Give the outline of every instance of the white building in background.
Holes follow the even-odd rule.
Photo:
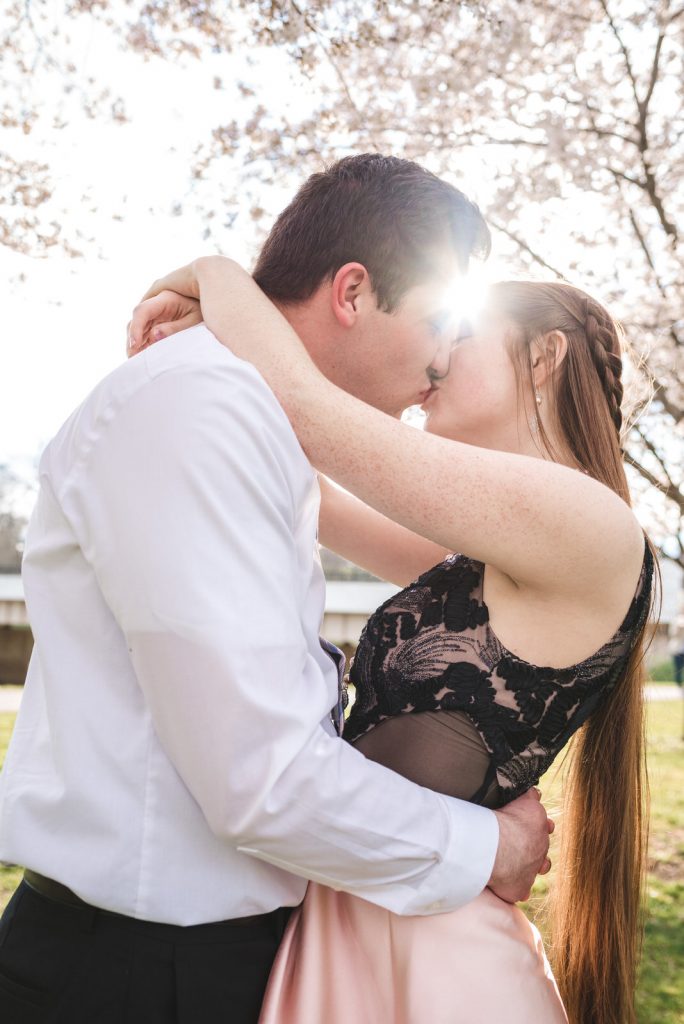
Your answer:
[[[364,625],[373,611],[399,589],[392,584],[369,580],[331,580],[327,583],[325,612],[322,633],[328,639],[343,649],[348,656],[353,653]],[[23,683],[32,645],[32,640],[24,598],[21,576],[17,574],[6,575],[0,574],[0,683]],[[663,585],[661,618],[647,656],[648,664],[653,665],[668,658],[670,639],[684,617],[684,573],[680,567],[669,561],[662,561],[661,568]]]
[[[33,644],[33,638],[29,627],[27,611],[25,604],[21,577],[17,574],[0,574],[0,684],[5,683],[21,684],[24,680]]]
[[[679,647],[684,639],[684,570],[678,565],[664,558],[660,563],[660,567],[662,583],[661,608],[658,627],[647,655],[648,664],[653,665],[666,660],[672,654],[675,647]]]
[[[335,581],[327,582],[326,593],[326,605],[322,633],[349,656],[355,648],[362,630],[368,618],[377,607],[399,589],[394,585],[376,581],[354,580]],[[0,574],[0,683],[23,683],[32,645],[27,611],[25,603],[21,576],[17,574]]]
[[[368,618],[381,604],[399,590],[395,585],[377,581],[351,580],[327,580],[325,612],[322,633],[331,642],[344,649],[346,653],[356,647],[362,630]]]
[[[29,625],[23,592],[22,580],[20,574],[0,574],[0,627],[16,627]]]
[[[684,570],[678,565],[667,559],[662,559],[660,563],[662,582],[662,609],[659,621],[673,626],[684,613]]]

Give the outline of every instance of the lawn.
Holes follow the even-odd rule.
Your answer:
[[[651,811],[650,870],[648,882],[648,916],[639,998],[640,1024],[682,1024],[684,1020],[684,742],[682,738],[682,700],[651,703],[649,707],[649,763],[651,794]]]
[[[684,1024],[684,743],[682,736],[684,706],[681,699],[652,701],[648,706],[648,755],[651,803],[650,860],[647,891],[647,919],[638,1000],[638,1024]],[[553,767],[540,784],[545,804],[553,816],[560,808],[560,785],[557,773]],[[542,932],[546,932],[543,902],[550,882],[540,879],[526,908]],[[551,854],[553,859],[556,844],[554,835]],[[548,879],[553,883],[553,869]]]
[[[649,766],[652,798],[650,860],[648,887],[648,916],[638,998],[639,1024],[684,1024],[684,742],[682,738],[683,706],[680,700],[666,700],[649,703]],[[21,869],[0,865],[0,909],[7,902],[20,877]],[[548,881],[541,879],[527,908],[544,931],[542,904]],[[541,783],[545,802],[552,812],[559,801],[559,784],[552,771]],[[4,756],[15,715],[0,712],[0,765]]]

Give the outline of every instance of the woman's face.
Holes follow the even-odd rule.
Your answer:
[[[471,324],[464,324],[452,348],[448,375],[440,383],[438,390],[431,394],[422,407],[427,416],[425,430],[461,442],[488,448],[515,452],[521,450],[521,437],[529,437],[529,427],[526,422],[524,404],[520,399],[515,369],[509,350],[511,336],[515,331],[514,325],[499,315],[484,312]]]

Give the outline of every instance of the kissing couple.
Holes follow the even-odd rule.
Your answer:
[[[454,311],[453,281],[489,251],[489,231],[478,209],[461,192],[410,161],[368,154],[346,158],[308,180],[276,221],[251,275],[225,257],[205,257],[157,281],[132,315],[127,361],[102,381],[66,422],[41,456],[39,497],[26,537],[23,578],[35,646],[0,788],[0,859],[23,865],[26,872],[0,923],[0,1017],[9,1024],[355,1024],[628,1024],[632,1021],[643,855],[641,650],[652,599],[653,551],[631,510],[622,452],[621,333],[599,302],[569,284],[508,281],[497,284],[472,325]],[[342,653],[319,637],[325,590],[316,540],[401,589],[368,619],[349,676],[357,698],[345,722]],[[554,921],[554,977],[538,933],[516,905],[548,868],[550,821],[536,784],[574,735]],[[427,414],[424,431],[400,422],[401,411],[419,403]]]

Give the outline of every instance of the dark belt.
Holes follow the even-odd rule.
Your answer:
[[[89,905],[67,887],[60,883],[28,869],[24,873],[24,880],[30,888],[54,902],[76,907],[92,909]]]
[[[84,901],[65,885],[26,868],[23,878],[26,883],[33,890],[51,901],[64,905],[98,912],[114,917],[127,917],[118,913],[101,910]],[[232,919],[228,922],[232,925],[253,925],[259,922],[271,919],[279,910],[267,913]]]

